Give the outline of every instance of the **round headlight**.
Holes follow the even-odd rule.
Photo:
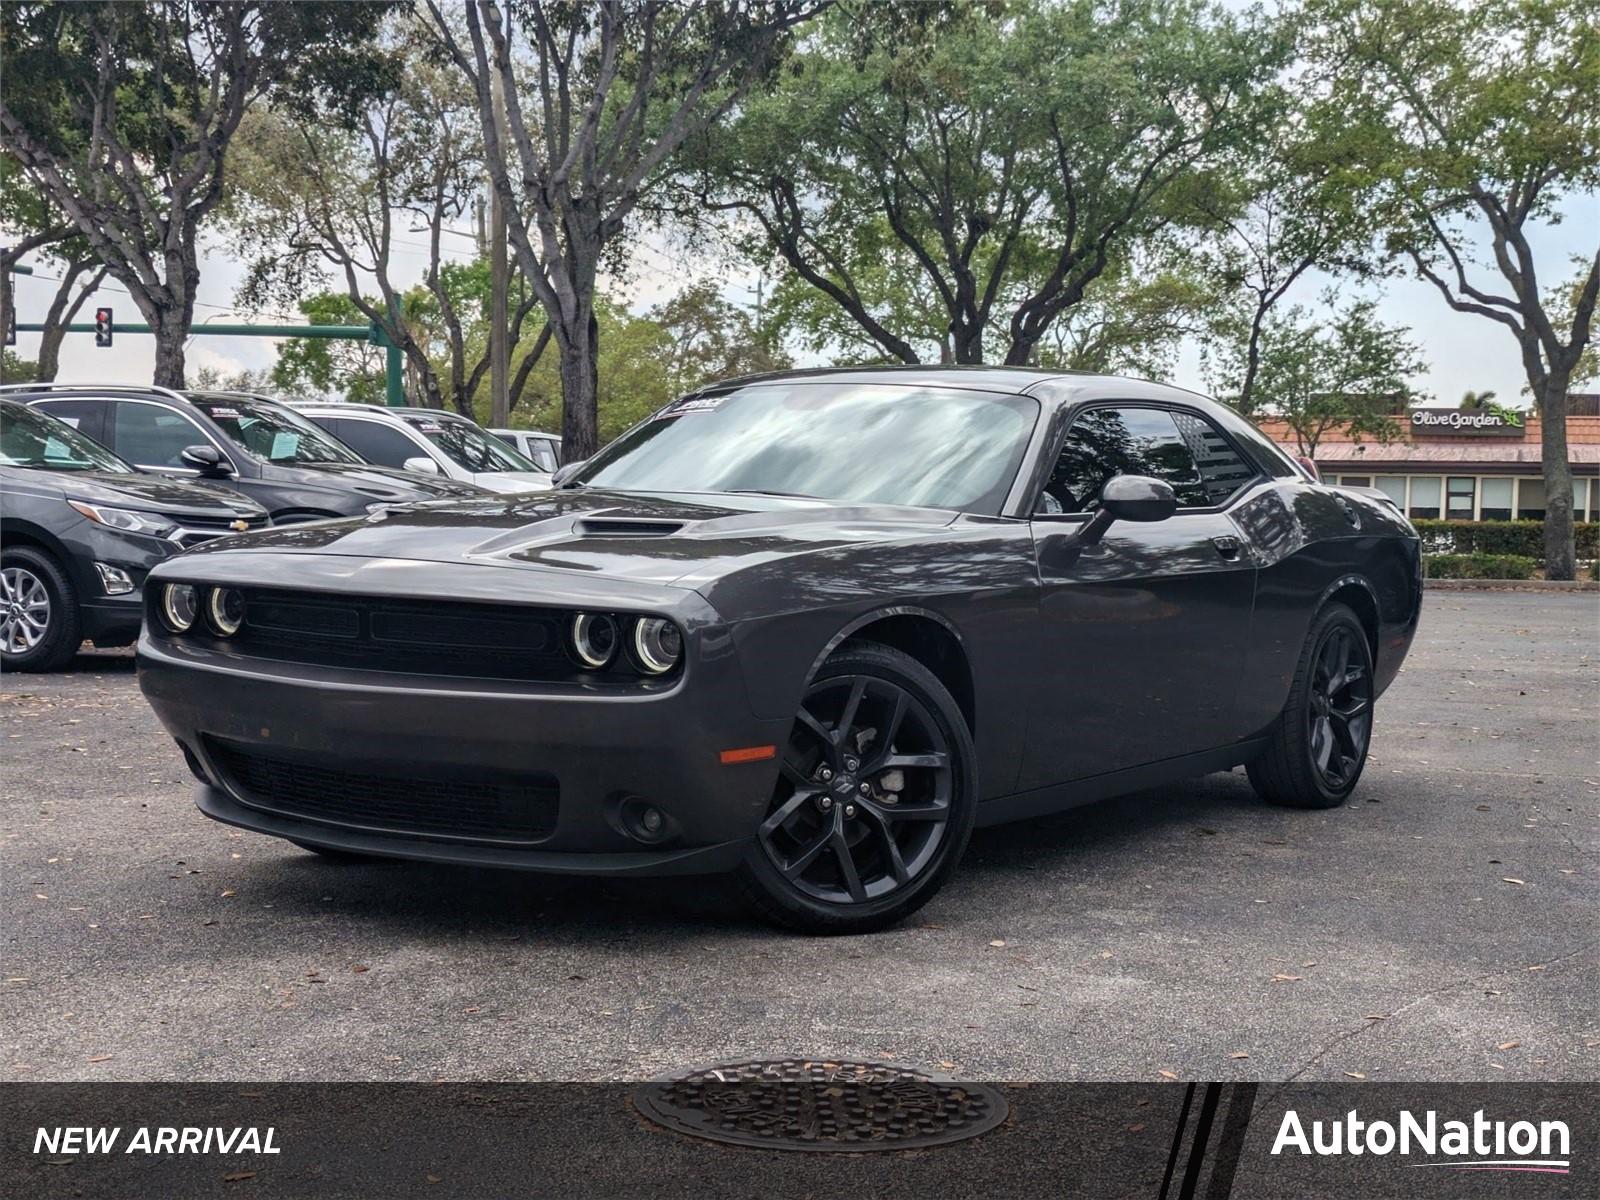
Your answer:
[[[161,595],[161,613],[164,621],[173,632],[180,633],[186,632],[193,626],[198,614],[199,603],[197,589],[190,584],[173,583],[165,585]]]
[[[613,618],[604,614],[580,613],[574,617],[571,629],[571,642],[574,655],[581,665],[590,669],[601,669],[608,665],[614,658],[620,638],[617,624]]]
[[[663,674],[671,670],[682,656],[682,635],[673,622],[660,618],[642,618],[635,622],[633,630],[632,647],[635,659],[640,668],[650,674]]]
[[[216,632],[224,636],[230,636],[238,632],[244,621],[244,601],[240,592],[232,588],[215,588],[210,592],[207,608],[210,624]]]

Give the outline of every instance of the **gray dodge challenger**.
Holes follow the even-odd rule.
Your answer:
[[[732,873],[761,914],[801,931],[850,933],[885,927],[925,903],[953,873],[972,829],[1243,764],[1264,801],[1310,809],[1338,805],[1358,785],[1378,699],[1400,668],[1416,630],[1421,596],[1420,542],[1404,516],[1380,497],[1321,484],[1228,408],[1181,389],[1135,380],[1027,368],[829,369],[731,380],[674,401],[590,459],[564,468],[550,493],[392,506],[360,518],[263,531],[200,547],[152,572],[139,651],[140,684],[197,776],[201,812],[339,860],[375,856],[576,874]]]

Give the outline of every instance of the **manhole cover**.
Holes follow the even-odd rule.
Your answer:
[[[634,1094],[635,1105],[648,1119],[682,1134],[733,1144],[789,1150],[848,1152],[909,1149],[947,1144],[988,1132],[1006,1119],[1009,1109],[1001,1090],[990,1086],[957,1082],[925,1072],[887,1064],[800,1059],[739,1062],[700,1069],[644,1085]]]

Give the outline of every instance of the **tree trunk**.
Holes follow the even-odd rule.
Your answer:
[[[155,366],[152,380],[155,385],[180,390],[185,387],[185,345],[189,324],[178,313],[167,310],[159,313],[158,319],[150,322],[156,343]]]
[[[1547,375],[1541,391],[1536,394],[1541,422],[1541,452],[1546,504],[1544,526],[1545,576],[1549,580],[1572,580],[1576,578],[1576,564],[1573,519],[1573,483],[1568,451],[1567,426],[1569,376],[1564,373]]]
[[[598,328],[593,308],[592,293],[581,293],[580,312],[559,331],[560,369],[563,405],[562,434],[562,461],[574,462],[591,457],[598,448],[597,408],[598,378],[597,366]]]

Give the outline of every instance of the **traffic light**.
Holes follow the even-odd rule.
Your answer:
[[[114,333],[113,310],[109,307],[100,307],[95,310],[95,343],[97,347],[112,347]]]

